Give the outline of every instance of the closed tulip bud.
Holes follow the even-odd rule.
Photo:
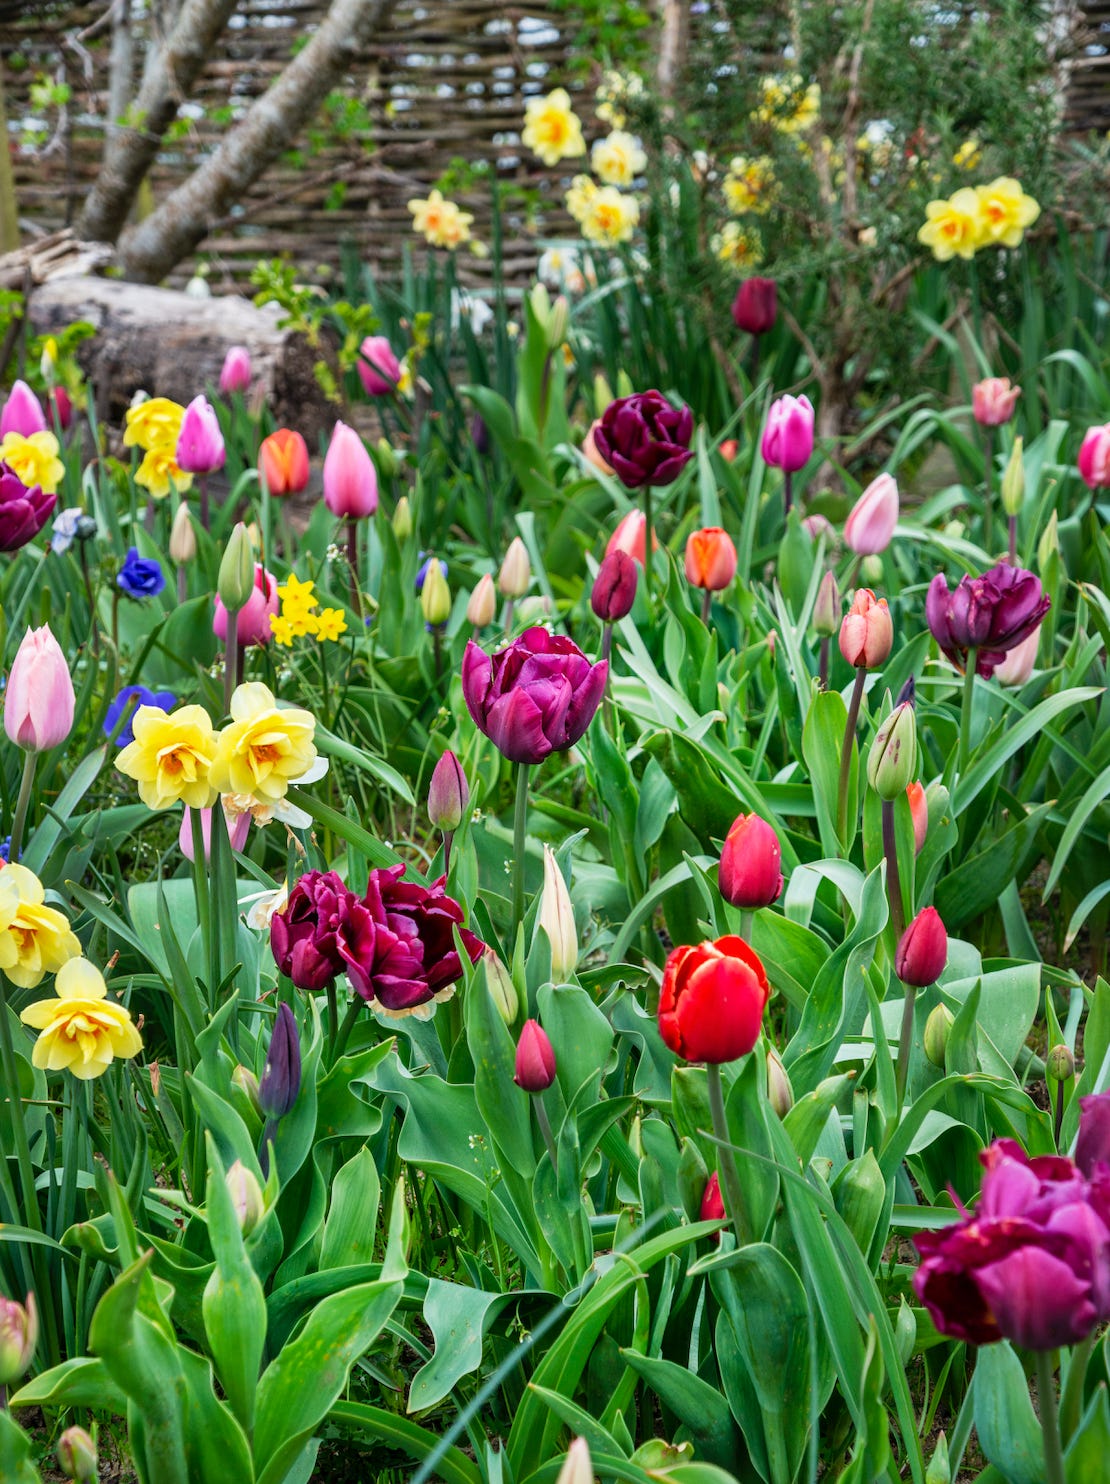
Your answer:
[[[257,1226],[265,1213],[265,1203],[263,1193],[256,1176],[237,1159],[226,1172],[225,1182],[233,1204],[240,1230],[245,1238]]]
[[[870,483],[860,496],[846,520],[844,531],[844,539],[847,546],[858,555],[876,555],[884,551],[890,544],[899,515],[899,493],[897,483],[889,473],[883,473]]]
[[[0,1386],[8,1387],[25,1373],[32,1361],[37,1343],[38,1331],[37,1311],[33,1292],[29,1293],[25,1305],[0,1296]]]
[[[97,1449],[94,1441],[87,1431],[79,1426],[75,1425],[66,1429],[58,1440],[57,1455],[59,1466],[67,1478],[81,1484],[95,1484],[99,1477]]]
[[[868,555],[861,560],[860,572],[865,581],[871,584],[877,584],[883,579],[883,565],[880,557],[876,555]]]
[[[1057,1082],[1066,1082],[1075,1077],[1075,1058],[1069,1047],[1064,1044],[1058,1044],[1050,1049],[1046,1061],[1047,1076]]]
[[[740,284],[732,304],[732,317],[737,328],[754,336],[762,335],[772,328],[777,316],[777,288],[775,280],[753,276]]]
[[[938,1434],[934,1452],[926,1470],[925,1479],[925,1484],[952,1484],[951,1473],[951,1466],[946,1436],[943,1431]]]
[[[193,399],[186,409],[182,419],[176,447],[176,462],[182,470],[195,474],[208,474],[223,468],[226,458],[224,441],[217,414],[205,397],[201,395]]]
[[[1017,645],[1007,652],[1002,662],[996,665],[992,677],[1002,685],[1011,687],[1024,685],[1031,677],[1036,661],[1039,648],[1041,624],[1036,629]]]
[[[12,431],[28,439],[37,432],[49,431],[45,415],[40,401],[27,383],[22,380],[16,380],[0,414],[0,440]]]
[[[281,497],[302,492],[308,485],[310,474],[308,450],[303,436],[295,430],[280,428],[264,439],[259,448],[259,473],[271,495]]]
[[[428,813],[433,825],[442,832],[450,832],[457,829],[464,815],[469,802],[470,792],[466,776],[455,754],[450,750],[446,750],[437,762],[431,776],[428,795]]]
[[[780,1119],[785,1117],[795,1103],[792,1086],[784,1065],[776,1050],[771,1046],[767,1051],[766,1064],[768,1100]]]
[[[521,537],[513,538],[507,550],[498,575],[498,588],[502,595],[511,599],[520,598],[526,593],[531,582],[531,568],[527,549]]]
[[[869,754],[867,768],[868,782],[882,800],[893,801],[913,781],[917,760],[916,730],[913,703],[905,702],[893,710],[877,732]]]
[[[475,450],[481,457],[489,454],[491,446],[491,439],[488,425],[479,413],[475,413],[471,419],[470,428],[470,436]]]
[[[508,970],[492,948],[487,947],[481,955],[489,993],[505,1025],[511,1027],[515,1021],[519,1010],[519,999],[514,982]]]
[[[593,396],[594,414],[599,419],[608,406],[615,400],[613,391],[605,376],[600,372],[595,374],[593,385]]]
[[[1019,436],[1015,438],[1008,463],[1002,479],[1001,492],[1002,504],[1007,515],[1014,516],[1019,514],[1024,503],[1025,489],[1023,454],[1023,438]]]
[[[949,1032],[954,1022],[953,1013],[943,1004],[938,1004],[931,1012],[926,1021],[923,1036],[923,1044],[926,1057],[932,1065],[942,1070],[945,1066],[946,1049]]]
[[[707,1179],[701,1201],[699,1215],[699,1219],[708,1221],[725,1219],[726,1213],[720,1187],[718,1174],[714,1171]]]
[[[736,574],[738,559],[736,548],[726,531],[719,527],[710,527],[695,531],[688,538],[685,553],[685,569],[688,582],[693,586],[710,591],[721,591],[729,586]]]
[[[359,519],[371,517],[378,508],[378,490],[375,466],[358,432],[339,420],[333,431],[323,468],[324,499],[328,508],[337,518]]]
[[[569,322],[569,304],[565,295],[559,294],[552,305],[549,321],[546,330],[546,341],[549,351],[553,352],[559,350],[565,341]]]
[[[169,541],[169,556],[176,565],[186,565],[195,559],[197,551],[197,542],[187,503],[183,501],[178,504],[172,524]]]
[[[633,558],[623,551],[615,550],[605,557],[601,564],[591,592],[591,606],[594,613],[603,623],[613,623],[627,616],[633,607],[638,581],[638,568]]]
[[[718,879],[719,888],[725,900],[743,910],[755,910],[768,906],[779,898],[784,884],[781,868],[781,846],[776,831],[761,817],[753,813],[748,815],[741,814],[733,823],[722,848]]]
[[[249,387],[252,375],[252,365],[249,351],[245,346],[237,345],[229,348],[225,356],[219,380],[220,394],[245,393]]]
[[[386,336],[375,335],[365,338],[360,347],[357,370],[364,389],[368,396],[388,396],[395,390],[401,377],[400,363]]]
[[[551,316],[551,299],[547,287],[541,282],[536,282],[529,294],[529,304],[533,315],[540,327],[546,332]]]
[[[472,592],[467,605],[466,615],[469,622],[477,628],[484,628],[492,622],[496,609],[496,593],[492,576],[487,573],[482,576]]]
[[[571,1444],[562,1467],[556,1480],[556,1484],[594,1484],[594,1470],[588,1444],[584,1438],[575,1438]]]
[[[724,439],[718,446],[718,453],[725,462],[732,464],[738,455],[740,446],[739,441],[735,439]]]
[[[929,820],[928,805],[925,790],[920,782],[914,781],[907,785],[906,792],[911,814],[915,844],[915,854],[920,852],[926,840]]]
[[[1092,489],[1110,488],[1110,423],[1089,428],[1083,439],[1078,457],[1078,470],[1085,483]],[[0,433],[4,429],[0,423]]]
[[[1037,552],[1038,568],[1043,574],[1046,570],[1054,553],[1059,555],[1060,549],[1058,534],[1058,523],[1057,514],[1054,509],[1050,515],[1044,531],[1038,543]]]
[[[549,1038],[535,1019],[528,1019],[523,1026],[516,1050],[514,1082],[526,1092],[536,1094],[544,1091],[553,1084],[556,1074],[556,1063],[554,1051]]]
[[[262,1112],[259,1101],[259,1081],[254,1072],[239,1063],[234,1069],[230,1081],[243,1092],[256,1112]]]
[[[935,983],[947,964],[948,942],[946,930],[938,912],[932,906],[922,909],[904,931],[897,947],[895,958],[895,973],[904,984],[917,987],[926,987]]]
[[[300,1039],[295,1018],[288,1003],[283,1002],[279,1008],[271,1035],[264,1071],[259,1081],[258,1100],[261,1110],[272,1119],[281,1118],[291,1110],[295,1103],[300,1089],[302,1066]]]
[[[551,617],[553,610],[551,599],[545,594],[535,594],[524,598],[516,609],[516,621],[519,626],[526,628],[530,626],[545,624]]]
[[[398,541],[407,540],[413,533],[413,521],[410,502],[407,495],[403,495],[398,501],[391,522],[393,533]]]
[[[838,632],[841,622],[842,601],[834,573],[830,570],[825,573],[820,584],[815,602],[811,621],[814,632],[822,638],[829,637]]]
[[[1010,420],[1021,392],[1020,387],[1012,387],[1009,378],[990,377],[976,384],[972,390],[972,407],[974,419],[982,426],[989,427],[1000,426]]]
[[[11,667],[4,693],[4,726],[10,740],[26,752],[43,752],[58,746],[68,738],[73,726],[75,707],[75,694],[67,660],[48,625],[35,630],[28,628]]]
[[[550,944],[552,976],[555,981],[565,980],[575,970],[578,958],[578,946],[573,908],[564,876],[556,861],[554,852],[550,846],[544,846],[544,881],[538,921],[546,933]]]
[[[784,396],[771,404],[761,441],[761,452],[765,464],[793,473],[802,469],[812,455],[814,444],[814,408],[807,397]]]
[[[388,480],[393,479],[397,474],[400,467],[400,462],[397,452],[386,437],[379,437],[375,445],[375,457],[378,469],[381,475]]]
[[[625,552],[641,567],[645,566],[646,544],[646,518],[643,511],[637,509],[629,512],[619,523],[610,537],[606,547],[606,556],[618,549]],[[652,552],[658,551],[658,540],[653,529],[652,538]]]
[[[589,462],[601,472],[611,477],[615,477],[615,471],[611,464],[604,458],[598,449],[595,438],[595,432],[601,420],[597,419],[588,429],[582,444],[582,453]]]
[[[849,609],[840,626],[839,645],[844,659],[855,668],[874,669],[884,664],[891,652],[893,641],[892,619],[885,599],[877,599],[871,589],[861,588],[856,591]]]
[[[451,596],[444,569],[445,563],[433,558],[428,567],[420,594],[420,604],[425,623],[434,628],[442,626],[450,616],[452,604]]]
[[[227,610],[239,610],[245,607],[253,594],[255,570],[254,554],[248,531],[243,522],[238,522],[233,528],[219,568],[217,590],[220,599]]]

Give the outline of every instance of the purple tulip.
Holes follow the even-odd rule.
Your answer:
[[[784,396],[771,403],[761,442],[761,453],[765,464],[779,468],[787,473],[794,473],[803,468],[812,454],[814,445],[814,408],[805,395],[798,398]]]
[[[270,924],[272,952],[278,968],[300,989],[317,992],[333,982],[344,970],[344,959],[338,941],[358,900],[356,895],[349,891],[335,872],[310,871],[301,876],[292,890],[285,908],[272,916]]]
[[[204,396],[200,395],[189,404],[183,416],[176,449],[176,461],[182,470],[195,474],[208,474],[223,468],[226,457],[224,441],[216,412]]]
[[[1080,1098],[1080,1115],[1078,1137],[1074,1161],[1088,1179],[1094,1179],[1099,1164],[1110,1168],[1110,1091],[1099,1094],[1092,1094]]]
[[[689,447],[693,431],[693,417],[688,407],[676,408],[657,390],[649,391],[613,401],[592,430],[597,451],[628,488],[667,485],[674,481],[693,454]]]
[[[638,579],[638,568],[634,559],[623,550],[615,549],[606,555],[601,564],[591,591],[591,606],[595,614],[602,622],[611,623],[627,617],[634,603]]]
[[[0,552],[11,552],[21,548],[36,536],[50,518],[57,501],[56,494],[45,494],[38,485],[27,488],[12,470],[4,463],[0,463]]]
[[[1032,572],[1001,562],[980,577],[964,576],[952,592],[942,573],[933,578],[926,597],[926,621],[940,648],[953,663],[964,669],[968,650],[977,650],[977,674],[989,678],[1008,652],[1022,642],[1038,626],[1052,604],[1050,598],[1044,594],[1040,580]]]
[[[427,804],[429,816],[434,826],[442,831],[453,831],[458,828],[469,802],[470,792],[465,773],[454,752],[448,749],[441,755],[432,772],[429,787]]]
[[[10,432],[14,432],[28,438],[36,432],[49,430],[44,411],[38,398],[27,383],[22,380],[16,380],[0,414],[0,440]]]
[[[569,638],[553,635],[541,627],[532,627],[495,655],[489,656],[473,641],[468,642],[462,665],[462,693],[475,724],[511,762],[538,764],[551,752],[565,750],[582,738],[601,702],[609,670],[606,660],[593,664]]]

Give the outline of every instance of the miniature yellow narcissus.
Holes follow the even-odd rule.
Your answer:
[[[581,157],[586,151],[581,125],[571,106],[570,98],[565,89],[559,88],[542,98],[531,99],[527,104],[522,140],[526,148],[530,149],[548,166],[554,166],[564,159]]]
[[[1036,221],[1040,214],[1040,207],[1036,200],[1025,193],[1017,180],[1010,177],[1001,177],[988,184],[976,187],[980,216],[980,232],[983,245],[996,244],[1012,248],[1020,245],[1026,229]]]
[[[140,796],[149,809],[159,811],[181,801],[190,808],[205,808],[212,804],[217,792],[208,779],[216,752],[216,740],[211,719],[202,706],[188,704],[168,714],[159,707],[140,706],[132,723],[133,741],[119,755],[116,768],[137,782]]]
[[[647,165],[647,156],[638,139],[623,130],[614,130],[610,135],[595,142],[591,151],[591,167],[602,184],[628,189],[636,178],[643,173]]]
[[[969,260],[982,244],[980,204],[976,191],[968,186],[957,191],[949,200],[931,200],[926,207],[927,221],[917,234],[918,241],[929,247],[938,261],[949,261],[954,255]]]
[[[135,474],[135,483],[145,489],[153,499],[160,500],[169,495],[172,488],[181,493],[188,491],[193,484],[193,475],[181,469],[176,459],[175,444],[157,444],[147,450]]]
[[[160,445],[167,445],[175,449],[185,411],[183,406],[165,397],[147,398],[128,409],[126,414],[123,441],[126,447],[137,446],[147,451]]]
[[[408,201],[407,208],[414,216],[414,230],[422,234],[429,245],[453,250],[470,240],[470,226],[473,220],[473,214],[461,211],[457,204],[444,198],[438,189],[433,189],[427,198]]]
[[[605,186],[596,191],[589,203],[581,223],[583,236],[589,241],[614,244],[630,240],[639,221],[639,205],[634,197],[623,193],[611,186]]]
[[[258,681],[240,685],[232,695],[230,707],[232,722],[220,733],[210,775],[214,791],[253,797],[262,802],[283,799],[290,785],[309,771],[317,757],[314,743],[315,719],[310,712],[298,708],[278,709],[272,692]]]
[[[45,494],[55,494],[66,470],[59,456],[59,444],[54,434],[47,431],[38,431],[25,436],[13,431],[5,434],[0,445],[0,460],[7,464],[27,489],[39,486]]]
[[[0,968],[11,983],[20,988],[34,988],[48,972],[57,972],[67,961],[81,954],[81,946],[63,913],[44,904],[45,896],[42,884],[34,873],[19,864],[9,864],[0,871]]]
[[[68,1070],[82,1081],[100,1076],[116,1058],[133,1058],[142,1048],[142,1039],[126,1007],[108,998],[103,974],[85,958],[73,957],[59,969],[55,982],[56,998],[39,1001],[22,1010],[21,1021],[40,1032],[32,1052],[33,1066],[48,1071]]]

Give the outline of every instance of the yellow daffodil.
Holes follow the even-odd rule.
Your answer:
[[[280,584],[277,589],[278,595],[283,601],[291,606],[302,606],[309,608],[315,607],[318,601],[315,595],[313,581],[301,581],[294,573],[290,573],[284,584]]]
[[[930,248],[938,261],[947,261],[956,255],[969,260],[982,243],[982,225],[979,197],[974,189],[966,187],[957,191],[949,200],[931,200],[926,207],[927,222],[918,231],[917,240]]]
[[[751,159],[737,157],[732,160],[722,185],[723,193],[731,211],[736,214],[751,212],[759,214],[767,213],[773,203],[775,182],[773,162],[768,156]]]
[[[603,184],[628,189],[636,178],[643,173],[647,165],[647,156],[638,139],[624,131],[614,130],[610,135],[595,142],[591,151],[591,167],[594,173]]]
[[[126,447],[137,446],[147,451],[159,445],[176,445],[185,411],[184,407],[166,397],[148,398],[129,408],[126,414],[123,441]]]
[[[953,163],[957,168],[969,171],[977,168],[981,160],[981,148],[979,140],[973,137],[964,141],[954,154]]]
[[[470,226],[474,215],[462,211],[453,201],[445,200],[439,189],[433,189],[425,199],[414,199],[408,202],[407,209],[413,214],[415,230],[424,236],[429,245],[453,250],[470,239]]]
[[[279,614],[270,614],[269,619],[270,630],[274,640],[279,646],[291,647],[294,639],[293,627],[289,619]]]
[[[59,457],[59,443],[54,434],[47,431],[38,431],[26,436],[10,430],[4,437],[0,447],[0,457],[11,469],[26,487],[39,486],[45,494],[55,494],[65,472],[64,464]]]
[[[119,755],[116,765],[120,771],[137,782],[140,796],[149,809],[162,810],[180,801],[192,808],[205,808],[213,803],[217,791],[210,782],[210,773],[216,754],[217,741],[211,719],[200,705],[186,705],[168,714],[159,707],[139,706],[132,723],[133,740]]]
[[[319,615],[317,621],[316,637],[323,641],[337,641],[344,633],[348,632],[348,628],[343,610],[329,607],[323,609]]]
[[[581,157],[587,152],[580,122],[572,109],[570,97],[565,89],[560,88],[541,98],[533,98],[527,102],[522,140],[525,147],[533,151],[548,166],[554,166],[564,159]]]
[[[1000,177],[988,184],[975,188],[979,205],[981,238],[983,245],[995,244],[1014,248],[1021,244],[1025,230],[1038,219],[1041,208],[1035,199],[1025,193],[1017,180],[1010,177]]]
[[[809,129],[819,118],[821,100],[820,87],[816,84],[805,86],[802,76],[796,74],[786,77],[766,77],[761,82],[761,102],[755,117],[761,122],[770,124],[784,133],[800,133]]]
[[[85,958],[72,957],[59,969],[55,982],[56,998],[35,1002],[22,1011],[21,1021],[40,1032],[32,1052],[33,1066],[46,1071],[68,1070],[82,1081],[100,1076],[114,1060],[134,1057],[142,1048],[142,1039],[126,1007],[108,998],[103,974]]]
[[[721,232],[715,234],[711,242],[712,249],[719,261],[736,271],[745,271],[759,264],[763,256],[763,244],[761,236],[755,229],[747,227],[738,222],[730,221],[725,224]]]
[[[568,212],[577,223],[581,224],[588,214],[592,203],[600,188],[588,175],[578,175],[573,178],[571,185],[565,194],[565,205]]]
[[[156,445],[147,450],[135,474],[135,483],[148,491],[152,499],[160,500],[168,496],[173,489],[182,494],[191,488],[194,475],[181,469],[176,460],[176,446],[172,443]]]
[[[635,197],[623,193],[611,186],[604,186],[595,192],[581,221],[582,234],[587,240],[601,243],[614,244],[630,240],[639,221],[639,206]]]
[[[38,984],[46,973],[57,971],[68,961],[81,954],[81,946],[63,913],[44,904],[45,896],[42,884],[34,873],[19,864],[9,864],[0,871],[0,968],[12,983],[21,988],[31,988]]]
[[[317,757],[314,743],[315,719],[310,712],[299,709],[278,709],[272,691],[257,681],[237,686],[230,703],[231,723],[218,735],[216,756],[210,774],[213,786],[218,792],[249,796],[262,801],[283,799],[290,783],[308,772]]]

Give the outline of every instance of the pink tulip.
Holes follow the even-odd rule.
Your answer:
[[[4,695],[4,725],[8,736],[15,745],[28,752],[46,751],[63,743],[72,731],[75,708],[75,694],[67,661],[50,628],[46,625],[36,630],[28,629],[20,645],[10,671]]]
[[[1021,387],[1012,387],[1009,378],[990,377],[976,384],[972,390],[972,407],[974,419],[983,427],[996,427],[1008,422],[1013,415],[1017,399],[1021,394]]]
[[[877,555],[889,546],[899,514],[899,495],[897,483],[889,473],[883,473],[870,483],[859,498],[847,518],[844,529],[844,539],[848,547],[858,555]]]
[[[272,636],[269,617],[278,613],[280,605],[277,589],[277,579],[256,562],[254,587],[246,605],[239,612],[237,622],[237,641],[243,647],[268,645]],[[227,638],[227,609],[217,594],[213,622],[213,633],[225,643]]]
[[[401,365],[386,336],[368,336],[361,344],[357,368],[363,386],[368,396],[387,396],[395,391],[401,376]]]
[[[230,346],[225,356],[219,380],[219,389],[221,394],[228,395],[235,392],[244,393],[249,388],[252,376],[252,367],[250,353],[244,345]]]
[[[0,415],[0,440],[10,431],[29,438],[34,432],[49,431],[41,403],[28,384],[17,379]]]
[[[995,666],[992,677],[1004,686],[1022,686],[1029,680],[1036,662],[1039,645],[1041,624],[1038,624],[1036,628],[1016,646],[1007,652],[1003,661]]]
[[[645,563],[646,543],[646,517],[642,510],[632,510],[622,519],[610,537],[606,547],[606,557],[615,551],[623,551],[642,567]],[[652,547],[653,552],[658,550],[658,541],[653,530]]]
[[[373,516],[378,506],[377,476],[374,465],[360,437],[353,428],[339,420],[335,426],[323,466],[324,499],[329,510],[338,518],[358,519]]]
[[[1091,427],[1084,437],[1078,457],[1078,469],[1085,483],[1093,489],[1110,487],[1110,422],[1102,426]]]
[[[762,458],[767,465],[777,467],[788,473],[793,473],[803,468],[812,454],[814,445],[814,408],[806,396],[796,398],[786,395],[771,403],[761,443]]]
[[[182,421],[176,448],[176,461],[182,470],[194,474],[208,474],[224,467],[226,455],[223,437],[215,410],[203,395],[198,395],[186,408]]]
[[[252,817],[249,812],[237,813],[231,823],[221,806],[219,812],[225,826],[232,849],[239,852],[243,851],[249,831]],[[194,862],[191,810],[185,809],[179,834],[179,848],[190,862]],[[213,808],[205,808],[200,811],[203,846],[206,865],[210,860]]]

